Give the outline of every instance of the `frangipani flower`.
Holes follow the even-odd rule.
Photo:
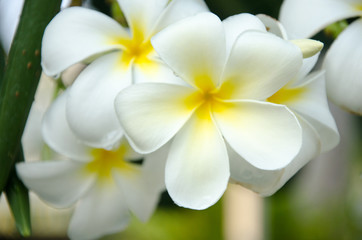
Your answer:
[[[73,239],[93,239],[108,234],[118,232],[126,227],[130,219],[130,210],[143,221],[147,220],[155,208],[158,201],[160,192],[164,190],[163,172],[164,166],[161,160],[166,157],[152,155],[141,165],[133,164],[130,160],[141,157],[131,149],[125,139],[121,141],[119,147],[113,150],[95,149],[81,143],[72,133],[65,118],[66,92],[57,98],[45,115],[42,129],[44,138],[47,144],[57,152],[64,155],[70,159],[57,161],[53,160],[39,162],[21,163],[17,165],[17,171],[24,184],[46,202],[56,207],[68,207],[77,202],[68,230],[69,236]]]
[[[183,20],[165,29],[152,39],[152,44],[162,59],[184,81],[184,85],[161,83],[140,83],[124,89],[116,98],[116,108],[119,119],[129,140],[134,149],[142,153],[152,152],[171,140],[171,144],[166,165],[165,179],[166,187],[171,197],[178,205],[195,209],[204,209],[215,203],[224,194],[230,175],[227,145],[254,167],[265,170],[278,170],[289,164],[299,152],[303,143],[304,126],[300,123],[296,115],[285,106],[265,101],[291,80],[298,72],[302,64],[302,52],[297,46],[274,35],[266,32],[265,27],[259,19],[249,14],[238,15],[221,22],[218,17],[210,13],[201,13],[196,16]]]
[[[328,98],[336,104],[354,113],[362,114],[362,97],[360,93],[362,89],[362,82],[360,76],[362,76],[362,69],[361,65],[362,57],[362,50],[360,41],[362,33],[362,19],[358,19],[348,26],[335,40],[325,56],[323,67],[326,71],[326,81]],[[289,33],[293,36],[302,37],[308,37],[312,36],[330,24],[345,19],[355,17],[362,16],[362,1],[358,0],[285,0],[281,8],[280,19]]]
[[[123,134],[114,109],[114,100],[118,92],[125,87],[135,82],[148,81],[170,81],[176,77],[158,58],[150,42],[151,37],[166,26],[178,20],[202,11],[208,11],[203,0],[117,0],[126,18],[129,28],[123,27],[110,17],[95,11],[78,7],[74,7],[61,11],[51,22],[46,29],[43,40],[42,53],[42,65],[45,73],[52,76],[58,74],[70,66],[78,62],[92,62],[77,79],[70,90],[67,101],[66,113],[70,128],[81,140],[94,147],[111,149],[115,145],[117,145]]]
[[[329,111],[325,88],[325,84],[324,71],[318,71],[308,74],[317,62],[318,54],[313,57],[304,59],[302,67],[297,75],[293,78],[283,87],[266,100],[269,102],[284,105],[290,109],[297,117],[304,130],[303,135],[303,142],[300,151],[289,164],[280,169],[270,171],[257,168],[245,161],[231,149],[229,149],[230,159],[231,176],[232,180],[245,186],[263,195],[270,195],[276,192],[280,188],[301,168],[320,153],[330,150],[338,144],[339,140],[339,134],[334,119]],[[269,31],[283,38],[288,39],[287,33],[281,24],[275,20],[265,15],[258,15]]]

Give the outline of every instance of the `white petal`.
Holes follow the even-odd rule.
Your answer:
[[[111,53],[99,58],[89,65],[79,76],[69,91],[66,113],[70,128],[72,129],[76,136],[89,145],[98,148],[110,149],[117,144],[123,134],[114,109],[114,102],[117,94],[124,88],[132,83],[131,74],[130,69],[119,66],[120,53],[115,53]]]
[[[216,203],[221,197],[226,189],[229,176],[229,170],[228,157],[225,144],[222,137],[210,116],[203,118],[196,113],[185,125],[175,137],[172,143],[166,165],[166,174],[165,179],[168,192],[173,200],[180,206],[198,210],[207,208]]]
[[[274,194],[279,189],[301,168],[312,159],[318,155],[320,151],[319,138],[311,126],[301,118],[299,120],[303,129],[303,142],[299,153],[290,163],[280,170],[272,170],[270,171],[257,168],[247,162],[234,151],[230,148],[228,148],[230,159],[230,168],[232,181],[234,181],[264,196],[268,196]]]
[[[207,6],[203,0],[172,0],[174,1],[170,1],[167,7],[161,16],[155,29],[154,30],[155,33],[172,24],[184,18],[192,16],[197,14],[197,13],[209,11]]]
[[[319,57],[320,53],[317,54],[309,58],[307,58],[303,59],[303,64],[298,74],[289,84],[295,86],[302,84],[305,80],[304,79],[310,72],[314,67]]]
[[[229,17],[222,21],[225,30],[226,38],[226,47],[227,55],[229,55],[230,51],[236,40],[239,35],[244,32],[248,30],[253,30],[266,31],[266,29],[264,25],[258,18],[251,14],[245,13],[241,13],[243,14],[232,15],[234,16]]]
[[[68,91],[66,91],[55,100],[46,113],[43,120],[42,127],[42,134],[45,142],[54,150],[60,154],[64,155],[70,158],[77,160],[81,160],[85,161],[90,160],[90,153],[91,149],[80,142],[75,136],[69,127],[68,123],[66,119],[66,102]]]
[[[77,7],[72,7],[62,11],[50,22],[45,31],[42,43],[42,66],[45,73],[51,76],[58,74],[70,66],[97,54],[100,54],[110,50],[119,49],[120,47],[115,41],[120,38],[127,38],[128,34],[115,20],[99,12],[93,10]]]
[[[229,103],[230,105],[219,111],[214,111],[214,115],[220,129],[225,139],[235,151],[255,167],[266,170],[273,170],[283,168],[289,164],[299,151],[302,143],[302,132],[298,121],[293,113],[283,106],[264,102],[252,101],[244,101]]]
[[[250,99],[263,100],[271,95],[292,79],[298,72],[302,64],[302,58],[301,51],[294,45],[272,34],[255,31],[247,31],[238,38],[232,50],[223,75],[225,91],[223,99]],[[221,91],[224,90],[222,85]]]
[[[155,83],[144,83],[134,85],[122,91],[116,98],[115,106],[118,117],[125,132],[129,139],[131,146],[139,152],[144,153],[152,152],[159,148],[171,139],[184,124],[190,116],[196,106],[187,105],[187,99],[193,95],[195,90],[187,87],[167,84]]]
[[[279,21],[267,15],[263,14],[260,14],[256,15],[262,22],[267,30],[267,31],[276,35],[279,37],[287,40],[289,38],[284,27],[283,26]]]
[[[124,201],[124,197],[119,190],[114,184],[99,184],[92,188],[82,199],[77,206],[70,222],[68,234],[71,239],[97,239],[105,235],[118,232],[124,229],[128,225],[130,218],[130,214]]]
[[[146,155],[144,159],[142,170],[145,178],[149,184],[149,188],[155,189],[155,191],[159,191],[160,192],[165,191],[166,188],[165,183],[165,170],[166,162],[170,147],[170,143],[168,143],[156,151]]]
[[[114,178],[120,189],[123,193],[126,203],[128,207],[138,218],[144,222],[148,220],[154,211],[157,205],[160,195],[160,191],[154,191],[154,189],[147,180],[143,176],[141,170],[126,174],[119,171],[111,171]]]
[[[362,33],[362,19],[354,22],[338,36],[328,51],[324,60],[323,67],[326,71],[326,76],[327,94],[330,100],[331,100],[337,105],[347,110],[355,113],[362,114],[362,96],[361,92],[362,88],[362,83],[361,79],[362,73],[361,63],[362,55],[362,50],[360,41],[360,37]]]
[[[95,178],[91,175],[84,175],[83,170],[84,164],[77,162],[63,160],[65,161],[46,161],[42,162],[20,163],[16,165],[17,172],[22,181],[28,188],[36,193],[43,200],[56,207],[69,207],[81,198],[90,188],[94,182]]]
[[[300,85],[290,89],[290,90],[295,92],[294,96],[290,95],[289,99],[287,98],[282,102],[277,103],[287,105],[288,107],[302,115],[315,129],[321,139],[323,152],[330,150],[338,144],[339,140],[339,135],[336,124],[329,110],[325,89],[324,71],[320,71],[309,75],[304,81],[303,85]]]
[[[221,21],[217,16],[210,13],[201,13],[197,15],[180,21],[165,29],[150,40],[156,51],[164,62],[171,67],[171,69],[185,81],[194,86],[205,88],[212,88],[216,86],[220,78],[221,72],[225,63],[225,40],[223,27]]]
[[[10,1],[4,0],[0,0],[0,43],[2,44],[3,48],[3,49],[8,56],[10,49],[18,24],[20,16],[24,2],[24,0],[14,0]]]
[[[339,20],[361,15],[362,13],[357,7],[347,1],[331,0],[285,0],[282,5],[279,18],[289,34],[295,38],[300,38],[311,37],[329,25]]]
[[[140,0],[117,0],[127,20],[127,22],[130,27],[134,35],[136,33],[141,34],[145,37],[151,34],[152,29],[157,22],[157,20],[163,11],[166,7],[169,1],[167,0],[146,0],[148,1]]]

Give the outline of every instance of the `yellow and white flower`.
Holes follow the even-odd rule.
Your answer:
[[[157,204],[160,194],[164,189],[164,162],[162,161],[165,157],[159,156],[160,152],[148,156],[142,165],[132,163],[132,160],[141,158],[130,147],[124,138],[116,149],[112,150],[93,148],[83,144],[77,139],[70,129],[65,118],[67,91],[57,98],[45,115],[42,130],[45,142],[58,153],[66,156],[70,160],[50,160],[46,161],[21,163],[17,164],[17,173],[27,187],[38,195],[43,200],[53,206],[61,208],[72,206],[77,202],[68,230],[71,239],[94,239],[104,235],[120,231],[126,227],[130,219],[130,210],[141,220],[146,221],[151,215]]]
[[[114,100],[118,92],[125,87],[135,82],[150,81],[169,81],[175,79],[174,75],[158,58],[150,42],[151,37],[166,26],[185,17],[190,16],[202,11],[208,11],[203,0],[117,0],[126,18],[129,28],[125,28],[109,17],[96,11],[78,7],[74,7],[61,11],[46,28],[42,45],[42,66],[45,73],[51,76],[56,75],[77,62],[91,62],[89,66],[81,73],[71,88],[67,100],[66,113],[70,128],[81,140],[94,147],[110,149],[117,145],[123,134],[114,109]]]
[[[293,78],[284,86],[266,100],[269,102],[284,105],[293,112],[297,117],[304,130],[303,135],[303,143],[300,151],[290,163],[284,167],[280,169],[269,171],[257,168],[245,161],[231,149],[229,153],[230,161],[231,175],[232,181],[239,183],[263,195],[270,195],[274,193],[280,188],[303,166],[322,152],[328,151],[335,147],[339,141],[339,134],[334,120],[329,110],[328,105],[325,88],[324,70],[310,73],[318,58],[319,54],[314,56],[303,60],[303,65],[298,74]],[[270,32],[278,36],[287,40],[288,36],[286,31],[280,23],[273,19],[265,15],[258,15],[259,18]]]
[[[325,56],[323,67],[326,71],[326,83],[328,96],[331,101],[343,108],[354,113],[362,114],[362,97],[360,93],[362,89],[362,80],[361,82],[362,70],[361,64],[362,58],[362,49],[360,41],[362,33],[362,18],[356,20],[342,32],[332,44]],[[288,32],[291,36],[300,37],[311,37],[329,25],[340,20],[356,17],[362,17],[362,0],[285,0],[281,8],[280,19]]]
[[[267,32],[262,22],[253,15],[243,14],[232,17],[222,23],[217,16],[210,13],[202,13],[181,21],[163,30],[152,39],[152,45],[164,62],[186,83],[182,85],[163,83],[142,83],[131,86],[121,91],[116,99],[116,112],[133,149],[142,153],[152,152],[171,141],[165,172],[165,184],[170,195],[177,205],[195,209],[204,209],[215,203],[224,193],[230,176],[228,146],[255,168],[269,171],[281,169],[289,164],[298,154],[304,141],[304,134],[310,133],[287,106],[266,101],[296,76],[302,65],[302,52],[296,45]]]

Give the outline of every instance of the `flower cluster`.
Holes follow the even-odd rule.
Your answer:
[[[356,0],[285,0],[281,8],[280,19],[290,33],[296,37],[311,37],[329,25],[344,19],[359,17],[348,26],[335,40],[327,52],[323,62],[323,67],[326,72],[326,82],[328,98],[337,105],[351,112],[362,115],[362,97],[360,93],[362,88],[360,77],[362,74],[362,68],[359,66],[362,58],[362,49],[360,46],[360,40],[362,32],[362,1]]]
[[[76,7],[63,10],[51,21],[44,34],[42,52],[42,67],[47,75],[58,76],[72,65],[81,62],[87,65],[70,87],[57,97],[45,114],[42,125],[42,135],[47,145],[67,159],[17,164],[17,172],[27,187],[39,195],[43,200],[56,207],[68,207],[78,202],[69,226],[69,237],[76,239],[92,239],[124,229],[128,224],[130,211],[145,222],[155,209],[161,192],[166,188],[176,205],[193,209],[205,209],[217,202],[225,191],[229,182],[235,182],[263,195],[271,195],[309,161],[322,152],[332,149],[339,141],[338,131],[328,108],[325,91],[323,70],[309,74],[323,45],[319,42],[305,39],[289,40],[286,31],[280,23],[264,15],[238,14],[222,21],[215,15],[210,13],[202,0],[117,0],[127,20],[128,28],[122,26],[109,17],[93,10]]]

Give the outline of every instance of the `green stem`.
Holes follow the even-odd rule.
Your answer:
[[[20,148],[21,138],[34,96],[41,72],[40,61],[40,53],[41,41],[45,27],[53,17],[59,10],[61,0],[26,0],[23,9],[18,28],[11,47],[3,79],[2,86],[0,90],[0,187],[1,192],[4,188],[6,183],[11,169],[14,163],[16,155]]]
[[[11,172],[7,185],[5,189],[6,197],[14,217],[16,224],[17,229],[22,236],[27,237],[31,235],[30,207],[29,200],[28,190],[17,176],[15,166],[14,166]],[[23,162],[24,158],[22,149],[20,150],[17,156],[16,162]]]

